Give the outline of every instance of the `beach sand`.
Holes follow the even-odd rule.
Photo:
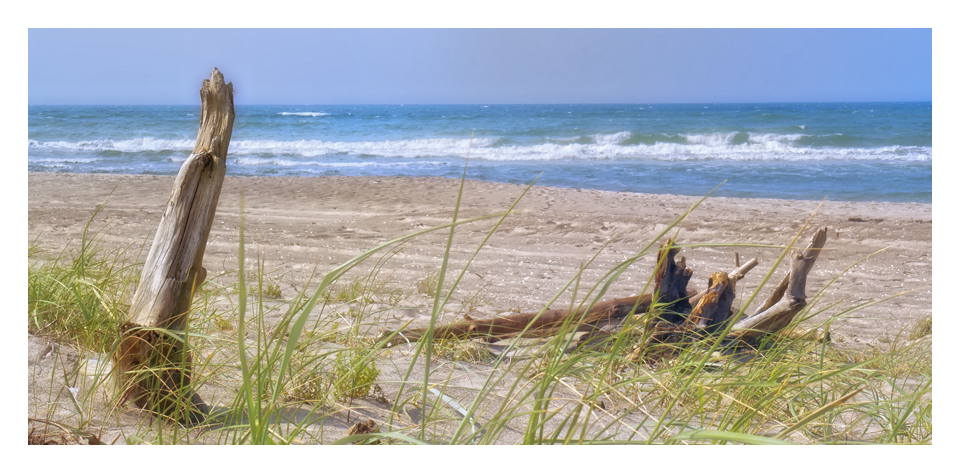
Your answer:
[[[680,225],[679,244],[725,243],[785,245],[816,210],[810,228],[828,226],[829,240],[808,281],[809,298],[851,265],[855,265],[830,286],[821,302],[845,308],[902,293],[832,327],[845,343],[866,344],[892,337],[918,319],[931,315],[932,227],[931,204],[858,202],[819,202],[760,199],[708,198]],[[319,178],[226,177],[203,264],[211,277],[224,272],[236,274],[241,196],[244,200],[245,235],[249,246],[247,269],[254,269],[253,251],[262,248],[268,279],[279,283],[285,294],[303,288],[315,267],[320,275],[375,245],[412,232],[450,222],[460,181],[436,178],[379,178],[327,177]],[[593,285],[612,267],[637,253],[700,198],[683,196],[624,193],[535,186],[527,193],[474,260],[459,287],[464,298],[477,294],[487,307],[535,311],[552,298],[588,259],[597,256],[581,277],[581,286]],[[50,251],[77,244],[84,226],[100,203],[107,202],[91,229],[106,227],[104,244],[137,248],[151,243],[173,183],[172,177],[81,174],[30,173],[28,237]],[[743,261],[756,256],[761,263],[738,286],[739,295],[749,295],[779,255],[779,248],[686,248],[681,254],[695,273],[690,283],[700,289],[713,271],[733,271],[735,250]],[[385,265],[384,275],[390,273],[391,285],[415,293],[414,283],[439,270],[448,233],[444,230],[421,236]],[[467,181],[459,215],[461,219],[506,211],[526,186]],[[494,219],[466,225],[455,234],[450,267],[459,271],[494,223]],[[611,298],[636,294],[651,274],[655,258],[653,253],[638,260],[607,293]],[[359,268],[344,278],[363,277],[366,271]],[[798,241],[804,245],[811,234],[810,229]],[[778,281],[786,268],[774,273]]]
[[[787,245],[810,217],[811,221],[798,243],[805,245],[815,227],[828,226],[828,241],[807,281],[809,299],[838,277],[813,305],[824,310],[806,324],[814,324],[862,303],[890,298],[834,322],[830,327],[833,343],[863,348],[888,344],[932,313],[932,204],[861,202],[824,202],[708,197],[679,225],[678,244],[746,244],[772,246]],[[321,275],[361,252],[393,238],[450,222],[460,181],[440,178],[326,177],[314,178],[226,177],[204,260],[209,279],[227,284],[236,280],[240,217],[243,212],[247,250],[246,270],[256,272],[257,253],[262,254],[267,283],[277,283],[286,298],[303,289],[313,271]],[[451,321],[467,312],[476,319],[508,311],[537,311],[570,281],[582,265],[594,258],[580,276],[578,298],[619,263],[637,254],[700,198],[533,186],[470,264],[443,318]],[[100,203],[107,203],[90,228],[105,229],[101,240],[106,247],[128,247],[130,256],[151,243],[175,178],[168,176],[30,173],[28,179],[28,240],[55,254],[64,247],[77,247],[83,228]],[[416,327],[428,321],[430,298],[417,292],[417,283],[439,271],[448,234],[443,230],[418,237],[386,261],[376,257],[344,276],[344,282],[365,278],[379,261],[378,281],[408,296],[404,303],[422,307],[396,312],[394,327],[409,321]],[[780,253],[780,248],[718,247],[685,248],[681,253],[694,273],[690,285],[702,290],[710,273],[735,269],[735,250],[742,262],[754,256],[760,263],[737,287],[738,305],[749,297]],[[460,219],[504,212],[525,189],[522,185],[466,181],[460,211]],[[497,219],[458,226],[449,260],[454,277],[476,250]],[[652,251],[633,264],[608,290],[606,299],[640,293],[652,272],[656,252]],[[765,299],[787,269],[778,268],[760,297]],[[565,291],[552,307],[567,307],[572,301],[572,290]]]

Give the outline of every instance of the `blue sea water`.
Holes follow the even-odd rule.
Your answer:
[[[666,194],[704,195],[723,182],[715,196],[851,201],[932,202],[932,103],[918,103],[490,105],[238,106],[227,162],[229,175],[284,176],[424,176],[461,177],[469,153],[467,175],[470,179],[527,184],[539,176],[538,185]],[[199,123],[200,106],[29,106],[28,169],[34,171],[175,175],[193,147]]]

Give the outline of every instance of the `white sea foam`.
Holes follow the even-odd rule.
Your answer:
[[[631,138],[632,135],[631,132],[625,131],[615,133],[611,134],[599,134],[594,136],[594,142],[600,145],[618,145],[627,140]]]
[[[474,138],[474,140],[457,138],[437,138],[432,139],[338,142],[315,140],[282,141],[266,140],[244,140],[231,143],[230,153],[237,155],[266,154],[281,154],[311,157],[335,154],[368,155],[401,158],[433,157],[466,155],[469,146],[475,148],[492,146],[497,138]]]
[[[79,165],[85,165],[104,161],[98,158],[61,157],[63,158],[30,158],[29,163],[30,167],[38,167],[38,169],[57,170],[70,170]]]
[[[731,145],[724,142],[708,144],[657,143],[652,145],[642,144],[635,145],[583,144],[572,143],[564,144],[542,144],[530,146],[510,146],[491,148],[475,148],[470,155],[475,158],[496,161],[535,160],[572,160],[645,159],[665,161],[714,160],[749,161],[855,160],[930,161],[932,149],[924,147],[846,148],[814,148],[792,147],[780,141],[774,140]]]
[[[330,116],[330,113],[320,112],[279,112],[278,115],[287,116],[304,116],[313,117]]]
[[[76,164],[87,163],[92,163],[102,161],[102,159],[98,158],[63,157],[65,158],[39,158],[30,160],[31,163],[37,163],[52,166],[61,166],[72,163]]]
[[[699,134],[686,135],[685,137],[688,144],[695,145],[702,145],[714,147],[728,145],[734,138],[738,132],[731,132],[729,133]]]
[[[442,161],[427,161],[393,162],[387,163],[372,161],[331,162],[294,160],[274,158],[264,158],[245,157],[236,159],[235,164],[241,166],[265,166],[288,167],[300,167],[339,168],[359,168],[385,166],[397,167],[418,166],[446,166],[450,162]]]
[[[120,140],[103,139],[74,142],[59,141],[47,142],[40,142],[36,140],[29,140],[29,148],[36,150],[86,151],[95,152],[109,151],[128,152],[132,153],[171,150],[191,150],[195,144],[194,140],[184,139],[159,139],[151,137],[141,137],[132,139]]]
[[[557,138],[553,143],[505,145],[499,137],[451,138],[435,138],[371,141],[277,140],[231,140],[229,155],[234,158],[285,159],[303,165],[303,159],[335,155],[413,159],[465,157],[470,146],[470,158],[490,161],[645,159],[669,161],[700,160],[772,161],[825,160],[864,160],[931,161],[932,147],[907,147],[895,146],[866,148],[816,147],[798,146],[797,141],[809,135],[733,132],[665,137],[671,141],[631,144],[632,132],[593,135],[590,143],[577,143],[582,137]],[[74,156],[106,152],[183,154],[182,160],[193,150],[194,141],[189,139],[163,139],[142,137],[128,140],[97,140],[74,142],[59,141],[45,142],[29,140],[29,148],[38,155],[30,161],[49,157],[50,153],[68,153]]]

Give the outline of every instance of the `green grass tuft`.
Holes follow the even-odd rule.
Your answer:
[[[119,335],[117,329],[125,316],[141,265],[130,263],[125,259],[125,249],[108,252],[102,248],[100,236],[105,232],[104,228],[94,235],[88,235],[90,225],[96,216],[96,211],[85,226],[79,247],[71,252],[66,249],[49,259],[36,244],[27,251],[30,258],[28,269],[28,330],[34,334],[48,336],[97,352],[105,352],[116,344]]]
[[[932,334],[933,328],[933,319],[930,315],[915,324],[911,332],[910,337],[913,340],[919,339]]]

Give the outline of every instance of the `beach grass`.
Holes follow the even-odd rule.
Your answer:
[[[34,384],[29,402],[37,408],[33,424],[57,429],[83,439],[111,443],[102,434],[108,431],[128,443],[169,444],[733,444],[930,444],[933,432],[931,323],[921,324],[868,351],[850,349],[827,338],[833,321],[871,313],[871,303],[808,305],[792,326],[750,348],[733,350],[718,336],[671,348],[672,357],[635,364],[626,357],[644,337],[646,318],[657,317],[656,309],[604,339],[576,348],[573,326],[547,341],[515,339],[487,345],[474,341],[434,341],[430,334],[447,314],[461,314],[477,295],[460,295],[458,284],[519,200],[499,213],[465,219],[459,218],[461,188],[449,223],[386,241],[307,281],[292,295],[282,294],[258,253],[250,269],[241,219],[237,271],[209,277],[197,291],[189,325],[182,335],[193,355],[194,385],[214,408],[207,423],[189,427],[121,405],[107,381],[109,356],[139,274],[144,247],[106,251],[99,232],[87,234],[98,213],[88,220],[79,246],[47,259],[37,242],[29,247],[28,330],[74,348],[78,356],[63,357],[58,370],[36,374],[44,384]],[[663,236],[679,237],[680,215],[634,256],[613,267],[599,281],[584,281],[582,273],[594,260],[585,262],[543,308],[570,294],[569,308],[583,308],[603,299],[611,285],[640,257],[656,251]],[[407,243],[428,232],[447,232],[441,267],[408,287],[390,284],[390,260],[404,250]],[[427,336],[413,343],[388,346],[380,336],[394,309],[426,296],[430,315]],[[485,236],[461,268],[452,268],[449,260],[459,228],[488,225]],[[810,301],[818,301],[828,290],[823,287]],[[761,284],[745,305],[765,289]]]
[[[116,342],[118,325],[126,315],[130,293],[134,288],[142,266],[127,256],[134,249],[139,255],[143,248],[135,249],[126,248],[109,250],[102,247],[102,238],[106,225],[95,232],[91,228],[104,205],[100,204],[85,224],[79,244],[76,248],[65,248],[53,255],[36,241],[28,249],[28,326],[30,331],[49,335],[67,343],[75,344],[82,348],[98,352],[107,352]]]

